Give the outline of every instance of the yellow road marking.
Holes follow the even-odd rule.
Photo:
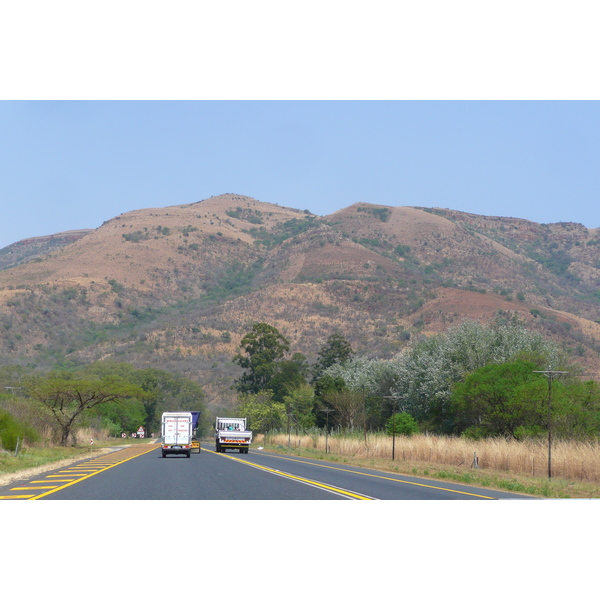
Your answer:
[[[315,463],[298,459],[294,459],[277,454],[268,454],[269,456],[273,456],[294,462],[298,462],[314,466],[361,475],[368,477],[378,478],[411,485],[444,491],[452,492],[458,494],[478,497],[486,499],[497,499],[493,497],[451,489],[438,486],[423,484],[400,479],[373,474],[365,473],[348,469]]]
[[[53,489],[57,487],[58,486],[26,486],[24,487],[19,487],[11,488],[11,491],[26,490],[48,489]]]
[[[137,453],[122,460],[115,462],[104,468],[99,470],[96,470],[70,482],[38,495],[34,495],[23,497],[32,500],[36,500],[78,483],[97,474],[124,463],[156,449],[157,445],[153,445],[152,447],[142,452]]]
[[[33,497],[35,495],[31,494],[29,495],[20,495],[4,496],[0,496],[0,500],[7,499],[29,499]]]
[[[228,458],[271,473],[301,482],[346,496],[357,499],[364,500],[374,500],[374,498],[358,494],[344,489],[301,477],[293,475],[289,473],[281,471],[260,465],[247,460],[240,459],[229,455]],[[220,454],[209,450],[207,451],[212,452],[215,454]]]
[[[29,483],[33,484],[38,483],[51,483],[67,481],[72,481],[72,479],[48,481],[47,479],[43,480],[39,480],[31,481]]]
[[[77,473],[85,473],[97,471],[99,469],[84,469],[79,468],[75,469],[70,469],[62,472]]]

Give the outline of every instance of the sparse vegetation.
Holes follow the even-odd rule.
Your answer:
[[[599,371],[598,275],[598,236],[575,224],[542,225],[503,218],[484,218],[448,210],[440,211],[361,205],[337,212],[335,221],[298,210],[266,204],[233,193],[173,209],[151,209],[121,215],[78,237],[78,244],[65,244],[28,255],[30,262],[0,271],[0,363],[32,365],[32,369],[71,368],[106,357],[142,365],[160,366],[211,385],[216,401],[230,405],[235,399],[230,388],[238,372],[230,359],[249,322],[273,322],[314,365],[321,345],[335,331],[341,331],[358,354],[387,360],[420,339],[470,318],[489,322],[499,310],[518,316],[527,326],[560,344],[593,375]],[[551,262],[529,259],[533,252]],[[34,248],[33,242],[18,248]]]
[[[363,437],[331,434],[328,438],[329,453],[325,454],[325,436],[321,434],[299,435],[292,432],[290,436],[290,450],[295,454],[336,461],[344,464],[370,467],[392,472],[421,476],[548,498],[600,498],[600,447],[598,441],[582,442],[561,441],[554,446],[553,479],[547,477],[547,448],[543,442],[509,440],[502,438],[489,438],[476,441],[467,439],[429,435],[398,436],[395,440],[395,461],[391,461],[392,449],[392,436],[380,434],[368,434],[366,445]],[[288,433],[269,433],[267,449],[287,452]],[[476,456],[478,468],[472,468]],[[259,436],[256,443],[265,443]]]

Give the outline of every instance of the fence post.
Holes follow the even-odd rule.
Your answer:
[[[472,465],[472,468],[478,469],[479,468],[478,463],[478,459],[477,454],[478,453],[474,452],[474,457]]]
[[[15,457],[17,457],[18,456],[19,446],[20,437],[17,437],[16,445],[15,450]]]

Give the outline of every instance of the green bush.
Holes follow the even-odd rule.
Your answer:
[[[387,426],[387,432],[390,436],[394,434],[401,435],[410,436],[419,432],[419,426],[413,417],[407,413],[397,413],[388,419]]]
[[[0,446],[7,451],[15,451],[18,439],[22,441],[32,442],[39,439],[39,434],[31,427],[25,425],[14,418],[11,414],[4,410],[0,410]]]

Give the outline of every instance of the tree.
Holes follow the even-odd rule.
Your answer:
[[[303,374],[302,363],[292,358],[291,360],[283,360],[278,363],[276,371],[268,384],[268,388],[273,392],[273,399],[278,402],[283,402],[286,394],[299,387],[306,384],[306,380]],[[293,356],[298,357],[303,355],[296,354]]]
[[[248,428],[257,433],[265,433],[274,429],[281,428],[285,420],[285,407],[283,404],[274,402],[270,391],[254,394],[248,394],[243,396],[236,409],[236,413],[240,416],[246,418],[248,422]]]
[[[334,409],[333,417],[338,424],[343,429],[353,430],[364,424],[365,414],[365,395],[361,392],[346,389],[342,391],[331,391],[325,394],[325,401]]]
[[[595,381],[578,381],[567,378],[566,380],[558,380],[553,382],[553,398],[552,402],[553,422],[552,427],[556,436],[570,439],[596,437],[600,432],[600,385]]]
[[[289,350],[289,341],[273,326],[263,323],[255,323],[249,333],[244,336],[240,343],[240,347],[244,353],[238,352],[232,360],[245,370],[241,377],[236,382],[236,389],[241,393],[255,394],[268,389],[272,379],[278,371],[278,364]]]
[[[340,334],[336,332],[331,335],[327,340],[325,344],[318,353],[318,358],[316,362],[313,366],[313,383],[330,367],[336,364],[344,364],[351,358],[354,353],[349,342]]]
[[[411,436],[411,435],[419,432],[419,426],[413,417],[407,413],[395,413],[387,420],[386,428],[388,435],[400,435]]]
[[[84,412],[104,403],[115,402],[125,399],[143,396],[144,392],[139,386],[134,385],[122,378],[109,376],[96,380],[82,379],[68,373],[52,372],[44,376],[38,376],[27,381],[26,388],[29,396],[43,405],[49,410],[60,429],[60,444],[65,447],[76,423]]]
[[[144,391],[144,403],[147,414],[147,430],[160,430],[160,417],[163,411],[201,411],[201,419],[199,423],[198,432],[201,436],[203,431],[207,431],[209,426],[204,403],[205,394],[201,386],[197,383],[180,375],[154,368],[150,368],[135,371],[131,377],[132,382],[140,386]]]
[[[315,425],[315,416],[314,412],[315,406],[315,396],[313,388],[305,382],[304,384],[293,389],[284,397],[284,401],[286,410],[286,414],[291,414],[294,422],[299,429],[306,430]]]
[[[146,431],[152,431],[148,428],[147,421],[147,413],[145,409],[144,402],[138,398],[127,398],[117,402],[108,402],[100,404],[87,412],[80,422],[83,426],[87,426],[88,419],[91,426],[96,428],[108,430],[110,436],[119,437],[123,433],[129,433],[136,432],[140,426],[144,427]]]
[[[201,416],[198,429],[199,434],[208,430],[209,425],[204,403],[205,395],[201,385],[183,376],[156,368],[138,369],[127,363],[108,361],[99,361],[76,370],[81,378],[100,379],[106,377],[119,377],[142,388],[144,394],[140,399],[146,414],[141,423],[147,431],[160,431],[160,414],[165,411],[201,411]],[[135,416],[124,409],[129,408],[135,413],[133,406],[127,406],[131,403],[125,403],[120,407],[100,408],[96,410],[115,424],[116,429],[120,426],[124,431],[129,431],[131,419]]]
[[[428,420],[435,429],[448,432],[452,427],[451,417],[448,413],[448,406],[454,384],[463,380],[467,375],[488,364],[501,364],[525,356],[541,367],[550,363],[559,367],[566,365],[566,359],[556,344],[547,340],[540,334],[527,330],[521,323],[498,318],[492,324],[486,325],[476,321],[467,321],[441,334],[424,339],[402,353],[388,364],[395,381],[387,393],[398,398],[401,409],[412,414],[419,422]]]
[[[519,360],[508,363],[487,365],[477,370],[455,385],[450,403],[450,407],[455,416],[455,422],[459,431],[467,431],[474,435],[516,437],[517,430],[541,428],[546,427],[546,414],[547,382],[541,374],[532,372],[536,369],[536,363]]]

